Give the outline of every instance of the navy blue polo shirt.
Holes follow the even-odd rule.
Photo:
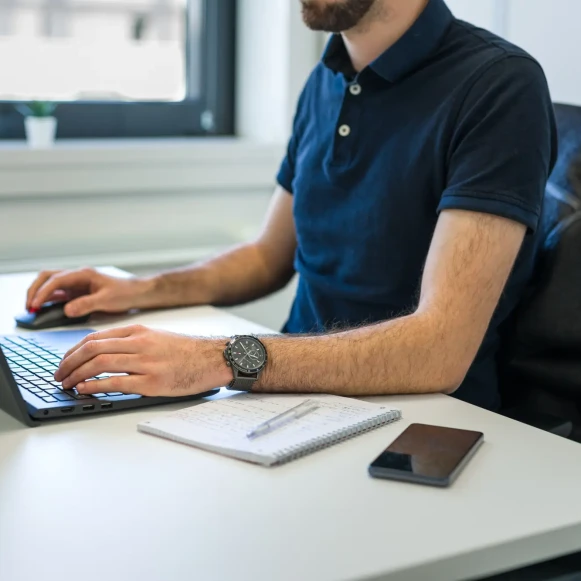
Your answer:
[[[298,245],[294,266],[300,276],[297,294],[284,331],[291,333],[317,332],[381,321],[412,312],[417,306],[423,267],[440,211],[452,209],[469,210],[502,216],[528,226],[526,239],[478,355],[455,397],[494,410],[499,404],[495,358],[500,345],[502,325],[516,305],[531,276],[538,236],[536,232],[546,183],[556,157],[556,132],[550,96],[542,69],[527,53],[489,32],[455,19],[443,0],[432,0],[407,33],[359,74],[354,71],[340,35],[332,36],[323,58],[312,73],[300,97],[287,154],[276,179],[292,195]]]

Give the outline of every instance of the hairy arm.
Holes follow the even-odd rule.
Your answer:
[[[285,286],[294,274],[293,261],[296,244],[296,236],[292,208],[292,196],[282,188],[277,187],[260,235],[255,241],[238,246],[216,257],[193,266],[160,274],[150,279],[152,303],[150,307],[166,307],[199,304],[228,305],[244,303],[260,298]]]
[[[322,392],[358,396],[401,393],[451,393],[461,384],[479,348],[523,240],[526,227],[504,218],[461,210],[446,210],[441,213],[428,256],[423,277],[419,306],[413,314],[379,324],[330,335],[263,337],[269,353],[269,362],[253,390],[279,392]],[[81,393],[116,391],[149,395],[182,395],[201,392],[230,382],[233,374],[223,358],[224,339],[194,338],[133,326],[112,329],[87,336],[65,356],[55,377],[67,389],[75,385]],[[128,373],[95,383],[84,381],[106,371]],[[238,297],[259,288],[247,286],[240,274]],[[211,280],[220,280],[219,267]]]
[[[432,393],[436,392],[451,393],[459,387],[476,355],[519,251],[525,234],[525,226],[507,219],[482,213],[450,209],[440,214],[423,275],[419,305],[413,314],[383,323],[330,335],[310,336],[264,337],[269,354],[269,363],[253,390],[279,392],[322,392],[356,396],[386,394]]]

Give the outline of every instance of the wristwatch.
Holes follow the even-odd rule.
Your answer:
[[[248,392],[251,391],[253,384],[257,381],[267,362],[267,352],[263,343],[256,337],[252,335],[244,335],[240,336],[234,336],[227,344],[223,353],[226,360],[227,365],[231,367],[234,375],[234,379],[227,387],[228,389]]]

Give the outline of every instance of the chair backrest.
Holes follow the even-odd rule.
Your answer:
[[[547,187],[540,227],[544,236],[529,296],[523,300],[511,323],[512,331],[503,350],[502,382],[504,397],[510,392],[522,394],[524,390],[543,390],[557,396],[581,402],[581,106],[555,105],[559,134],[559,157]]]

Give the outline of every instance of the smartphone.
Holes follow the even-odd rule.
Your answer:
[[[391,479],[445,487],[451,484],[475,453],[484,440],[483,433],[479,432],[416,423],[411,425],[370,464],[369,469],[370,475],[377,478]]]

